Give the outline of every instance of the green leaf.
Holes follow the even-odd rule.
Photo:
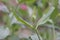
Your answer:
[[[52,5],[56,7],[58,6],[58,0],[49,0],[51,4]]]
[[[37,19],[41,18],[43,14],[42,12],[43,12],[39,6],[37,9],[38,13],[37,14]]]
[[[29,5],[34,3],[36,0],[18,0],[19,3],[25,3]]]
[[[41,0],[42,2],[43,8],[47,8],[49,5],[48,4],[48,0]]]
[[[16,9],[18,13],[17,14],[22,18],[27,21],[29,20],[29,15],[27,11],[28,10],[23,10],[19,8]]]
[[[19,31],[17,30],[22,26],[19,24],[14,24],[16,23],[12,24],[11,29],[12,29],[12,33],[13,32]]]
[[[37,23],[36,29],[38,26],[41,25],[47,22],[48,21],[47,18],[49,18],[52,13],[54,11],[55,8],[54,7],[50,7],[49,10],[47,13],[43,14],[43,16],[39,20]],[[46,19],[47,21],[45,21]],[[45,22],[44,21],[45,21]]]
[[[24,20],[19,16],[17,14],[16,9],[14,9],[13,12],[14,15],[18,21],[27,26],[33,29],[35,28],[30,24]]]
[[[33,9],[33,14],[32,12],[31,19],[34,24],[36,20],[36,15],[37,11],[35,6]]]
[[[51,15],[50,17],[54,22],[56,17],[57,17],[58,13],[58,9],[56,7],[55,9]]]

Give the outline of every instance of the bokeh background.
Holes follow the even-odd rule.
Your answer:
[[[60,0],[0,0],[0,40],[60,40]]]

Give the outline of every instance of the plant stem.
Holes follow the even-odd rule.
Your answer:
[[[42,36],[41,38],[40,34],[37,29],[35,29],[38,37],[40,39],[38,40],[42,40]]]
[[[53,31],[52,29],[53,33],[53,39],[51,40],[55,40],[56,36],[55,38],[55,28],[53,23]]]
[[[30,28],[34,30],[36,32],[39,39],[39,40],[43,40],[42,39],[38,31],[35,27],[24,20],[16,14],[16,12],[17,6],[16,8],[13,12],[13,13],[17,20],[25,25],[26,25]]]

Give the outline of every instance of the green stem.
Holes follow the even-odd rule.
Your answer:
[[[55,28],[53,23],[53,31],[52,29],[53,33],[53,39],[51,40],[56,40],[55,37],[56,39],[55,32]]]
[[[26,26],[32,29],[36,32],[39,39],[39,40],[43,40],[42,39],[37,29],[35,29],[33,25],[31,25],[27,22],[17,15],[16,8],[15,10],[14,8],[13,13],[17,20],[25,25],[28,25]]]
[[[40,34],[36,28],[35,30],[39,39],[40,40],[42,40],[42,36],[41,38]]]

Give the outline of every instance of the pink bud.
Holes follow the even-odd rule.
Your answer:
[[[25,4],[21,4],[20,7],[22,10],[27,10],[27,6]]]

